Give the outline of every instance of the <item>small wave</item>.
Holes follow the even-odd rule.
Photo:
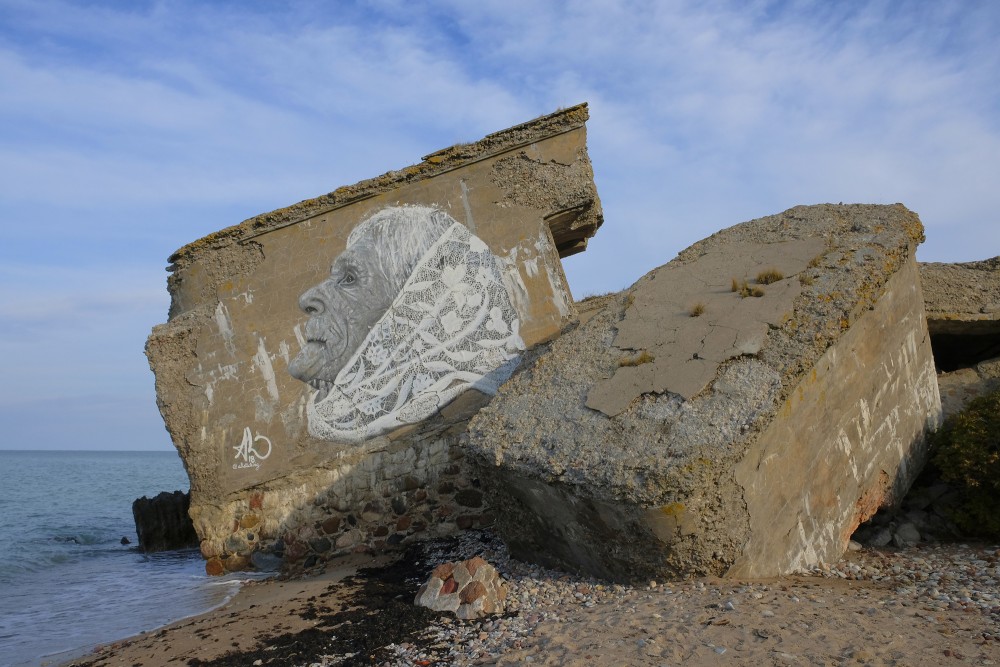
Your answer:
[[[61,543],[70,543],[83,546],[87,546],[99,544],[105,541],[99,536],[91,534],[78,534],[74,535],[58,535],[51,538],[55,541]]]

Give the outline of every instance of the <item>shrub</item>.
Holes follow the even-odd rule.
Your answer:
[[[690,317],[697,317],[705,313],[705,305],[700,302],[692,306],[689,312]]]
[[[958,527],[971,535],[988,536],[1000,536],[1000,390],[971,400],[964,410],[948,418],[932,440],[934,451],[932,461],[941,471],[942,479],[957,486],[962,496],[962,502],[956,507],[953,519]]]

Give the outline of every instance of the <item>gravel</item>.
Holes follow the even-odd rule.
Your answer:
[[[880,586],[880,594],[873,598],[869,615],[898,608],[933,622],[935,614],[948,609],[988,615],[996,632],[984,635],[983,640],[1000,641],[1000,547],[942,543],[897,549],[860,548],[855,542],[842,560],[834,564],[824,564],[798,574],[798,581],[814,582],[805,589],[786,588],[782,581],[744,582],[715,579],[693,579],[626,586],[552,570],[511,559],[503,543],[490,532],[469,532],[449,543],[429,544],[426,554],[428,571],[441,562],[463,560],[479,554],[496,567],[510,588],[506,613],[469,622],[445,617],[430,625],[411,642],[389,645],[380,655],[378,664],[388,667],[423,665],[451,665],[460,666],[490,664],[505,653],[525,648],[539,623],[563,623],[578,609],[612,604],[627,614],[639,600],[659,595],[663,599],[680,596],[712,600],[712,613],[733,614],[754,605],[761,607],[764,619],[775,615],[764,605],[777,594],[795,602],[825,603],[822,579],[837,579],[872,582]],[[324,667],[341,664],[346,656],[324,656],[320,662],[310,663],[310,667]]]

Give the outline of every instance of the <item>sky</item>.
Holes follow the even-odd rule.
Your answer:
[[[1000,2],[861,1],[479,0],[337,2],[0,0],[0,445],[0,449],[172,449],[159,414],[143,346],[152,326],[167,320],[166,258],[181,245],[247,218],[418,162],[424,155],[580,102],[589,102],[588,145],[606,221],[586,252],[564,263],[575,297],[622,289],[690,244],[722,228],[799,205],[829,202],[903,203],[921,216],[928,239],[917,252],[921,261],[969,261],[1000,255]]]

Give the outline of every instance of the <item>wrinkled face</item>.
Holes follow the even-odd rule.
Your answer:
[[[298,305],[309,317],[305,327],[306,344],[289,365],[289,374],[319,390],[318,400],[324,398],[338,374],[378,320],[385,313],[402,286],[391,279],[383,264],[380,251],[369,237],[363,237],[349,247],[333,262],[329,277],[302,294]]]

